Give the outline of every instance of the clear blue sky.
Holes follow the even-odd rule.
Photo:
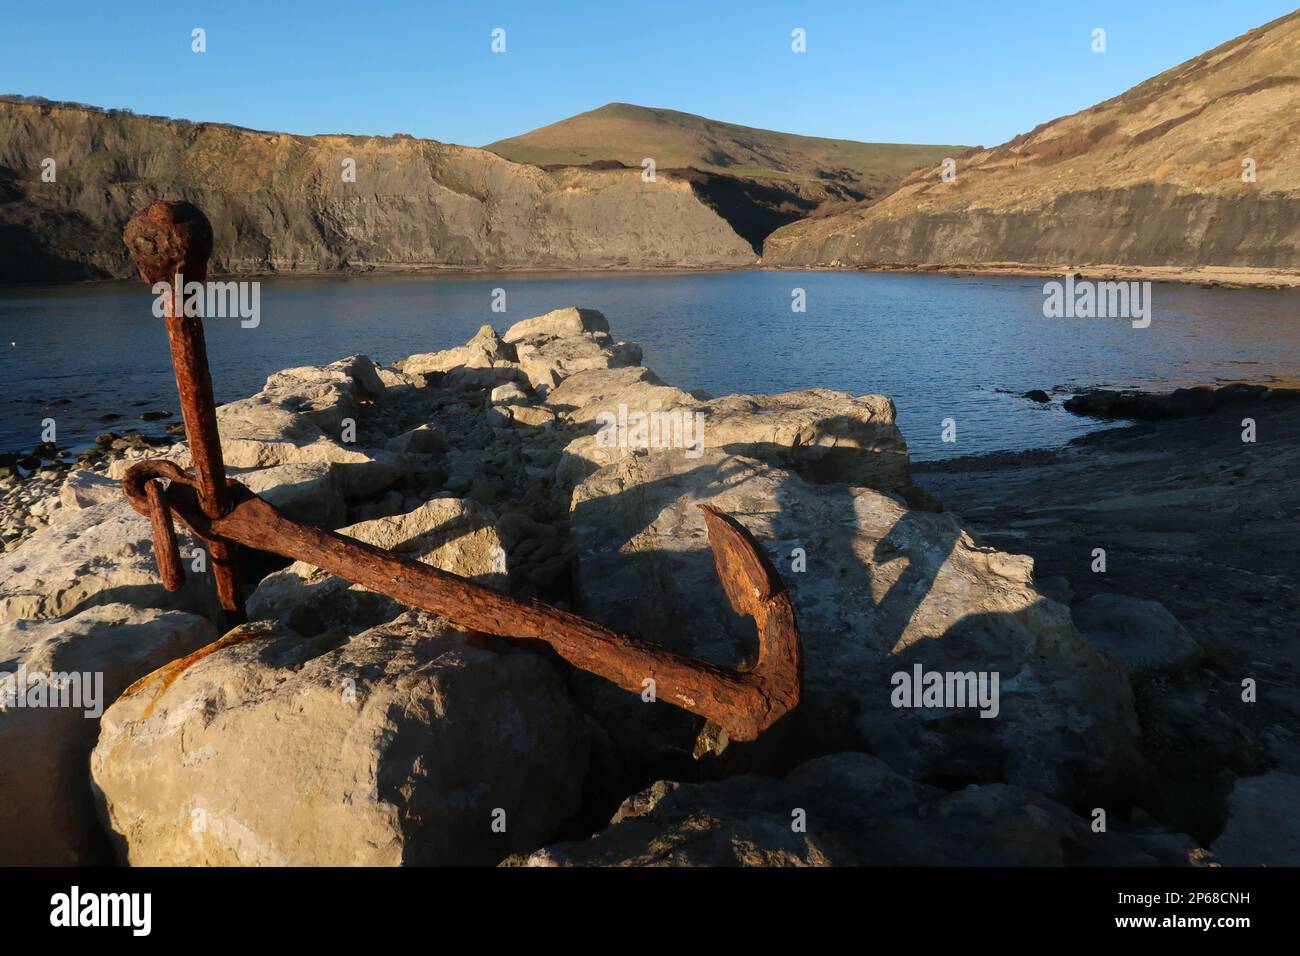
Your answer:
[[[134,0],[48,0],[9,5],[0,37],[0,92],[31,94],[141,112],[293,132],[404,133],[477,146],[615,101],[672,108],[757,127],[867,141],[995,145],[1040,123],[1093,104],[1293,8],[1281,0],[1171,0],[984,2],[698,0],[485,2],[480,0],[138,2]],[[796,26],[807,30],[807,53],[792,54],[789,35]],[[1107,29],[1107,53],[1095,55],[1090,48],[1092,28]],[[207,53],[190,52],[193,27],[207,30]],[[489,51],[494,27],[506,29],[506,53]]]

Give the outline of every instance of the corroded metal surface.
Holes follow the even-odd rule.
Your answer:
[[[127,224],[123,238],[146,282],[170,286],[165,318],[184,424],[194,467],[195,482],[204,514],[215,518],[227,511],[226,480],[201,317],[184,315],[184,287],[185,283],[206,281],[208,260],[212,249],[212,229],[205,215],[196,207],[186,202],[154,202]],[[209,542],[219,600],[233,624],[246,619],[234,544],[218,540]]]
[[[754,668],[740,672],[663,648],[538,601],[519,599],[446,571],[339,534],[294,521],[224,473],[200,320],[168,313],[168,331],[195,468],[192,475],[168,461],[139,462],[123,478],[124,491],[136,510],[152,518],[158,565],[168,587],[181,585],[171,516],[177,516],[211,547],[223,608],[243,614],[233,556],[237,545],[273,552],[308,564],[447,619],[464,628],[505,638],[542,641],[569,663],[606,679],[631,692],[642,693],[652,679],[656,697],[717,723],[735,741],[751,741],[797,705],[801,687],[801,647],[793,606],[778,575],[748,531],[730,516],[701,504],[718,574],[734,611],[755,619],[760,644]],[[212,234],[202,213],[187,204],[155,203],[128,225],[125,236],[146,280],[158,283],[168,271],[195,268],[194,250],[203,249],[203,277]]]
[[[151,522],[155,561],[166,590],[173,593],[182,589],[184,580],[170,507],[165,500],[163,487],[160,481],[152,480],[145,485],[148,503],[148,512]]]

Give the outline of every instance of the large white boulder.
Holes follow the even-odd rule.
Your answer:
[[[597,310],[571,307],[557,309],[543,315],[520,321],[511,326],[502,337],[503,342],[512,343],[540,336],[555,338],[578,336],[588,333],[609,333],[610,329],[605,316]]]
[[[71,617],[42,621],[13,621],[0,625],[0,866],[77,865],[107,862],[109,848],[96,817],[88,773],[89,756],[97,740],[101,713],[136,679],[215,640],[216,631],[208,621],[191,614],[110,604],[91,608]],[[76,678],[43,700],[49,706],[31,707],[24,704],[41,700],[39,686],[55,676]],[[27,687],[22,707],[16,698],[21,685]]]
[[[268,622],[245,624],[217,643],[133,686],[106,714],[90,768],[124,860],[134,865],[486,865],[542,845],[577,811],[590,756],[587,725],[553,664],[529,652],[496,653],[476,646],[441,619],[413,613],[336,645],[303,639]]]

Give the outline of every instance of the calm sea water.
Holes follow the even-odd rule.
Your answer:
[[[672,385],[714,393],[787,391],[817,386],[892,396],[914,457],[924,459],[1059,444],[1100,424],[1018,397],[1029,388],[1068,391],[1094,386],[1158,388],[1300,374],[1300,292],[1205,289],[1174,284],[1155,284],[1153,324],[1144,330],[1118,319],[1046,319],[1042,314],[1043,280],[900,274],[747,272],[722,274],[283,278],[262,280],[260,326],[246,330],[234,319],[209,319],[206,338],[219,402],[256,392],[269,373],[288,366],[325,363],[359,351],[383,362],[462,344],[485,322],[502,331],[512,322],[570,304],[603,310],[615,336],[642,344],[646,364]],[[42,419],[55,418],[59,444],[79,448],[105,429],[160,432],[163,425],[134,420],[145,411],[178,409],[163,324],[151,314],[152,297],[141,282],[0,291],[0,450],[28,450],[41,440]],[[496,287],[507,290],[505,314],[490,311]],[[957,421],[957,442],[940,441],[945,418]],[[806,312],[792,312],[792,289],[806,290]],[[109,424],[97,419],[112,412],[124,417]]]

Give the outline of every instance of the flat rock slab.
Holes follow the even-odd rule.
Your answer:
[[[859,396],[823,389],[764,395],[731,396],[703,401],[683,391],[663,385],[651,375],[635,376],[622,369],[581,372],[557,387],[547,402],[565,410],[569,421],[585,426],[585,432],[567,445],[560,467],[560,478],[574,484],[597,468],[643,451],[680,448],[692,451],[715,450],[788,468],[815,482],[856,484],[906,496],[913,494],[909,452],[896,423],[893,401],[883,396]]]
[[[70,471],[60,488],[59,495],[61,506],[67,510],[83,510],[94,505],[121,499],[123,494],[121,482],[86,469],[78,468]]]
[[[135,512],[124,497],[76,511],[60,511],[49,526],[31,537],[19,548],[0,556],[0,622],[61,617],[91,606],[114,603],[207,613],[215,608],[214,588],[206,576],[187,572],[184,587],[177,593],[166,592],[155,566],[149,519]],[[178,522],[177,539],[183,560],[201,544]]]

